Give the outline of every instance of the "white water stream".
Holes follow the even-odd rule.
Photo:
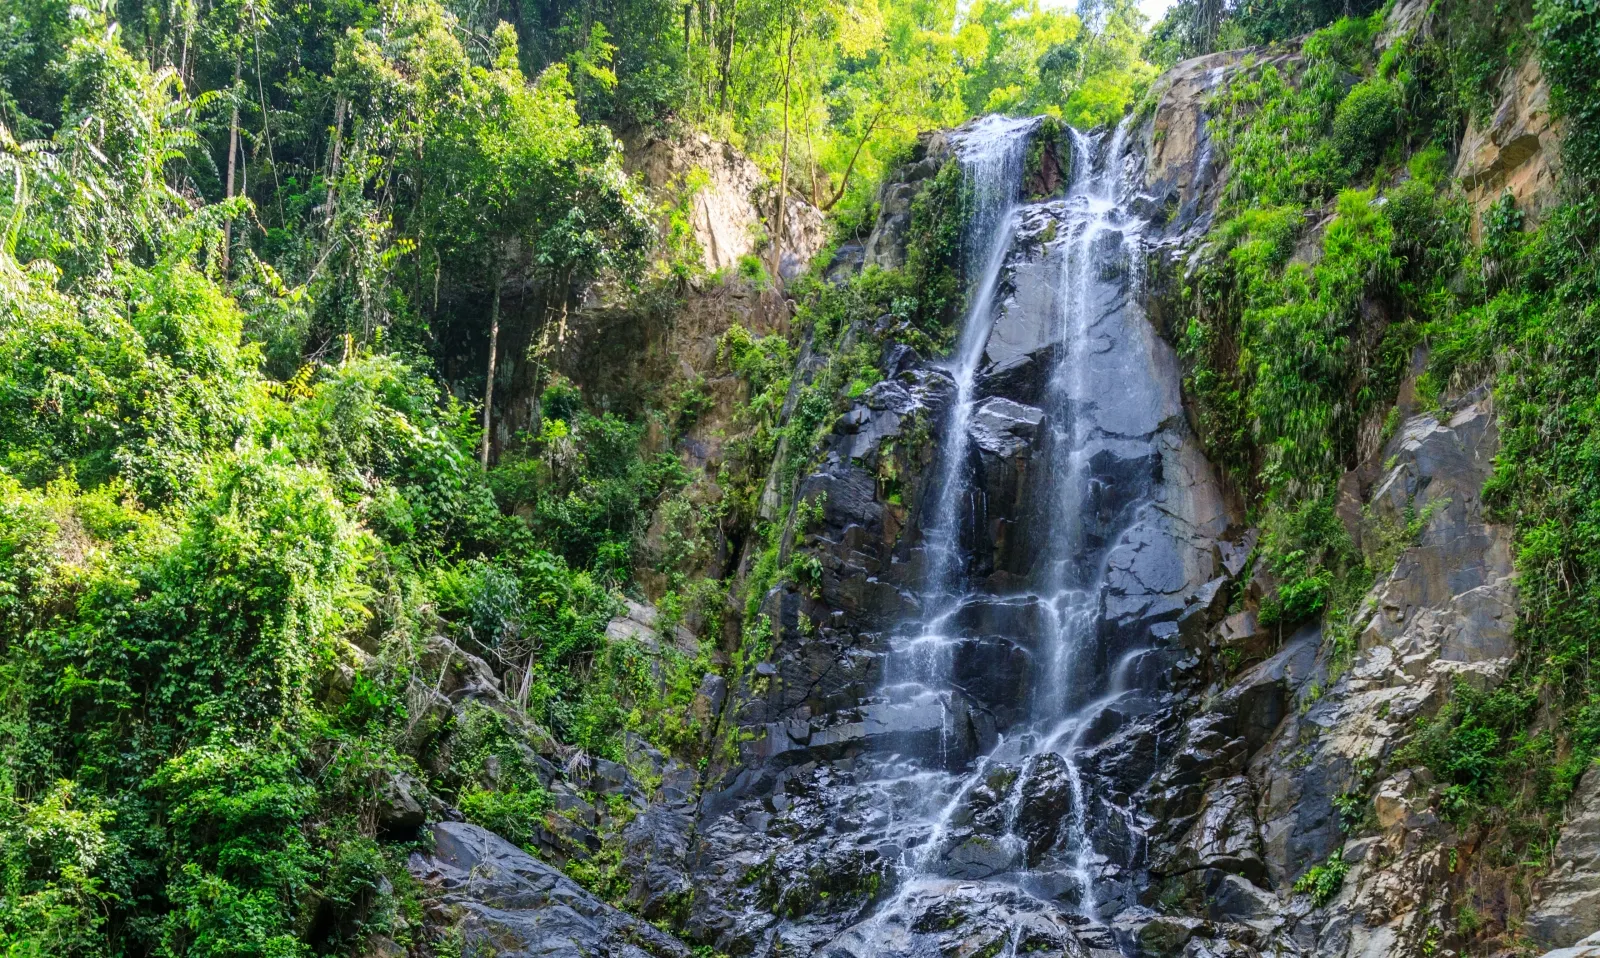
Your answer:
[[[924,570],[919,615],[893,635],[885,665],[881,709],[939,715],[938,746],[910,747],[884,759],[874,783],[891,815],[883,831],[903,842],[896,893],[840,939],[843,954],[908,954],[908,903],[984,883],[1002,885],[1062,911],[1090,918],[1097,907],[1097,857],[1085,809],[1095,800],[1078,763],[1086,730],[1098,715],[1137,689],[1142,648],[1110,647],[1101,641],[1108,534],[1120,520],[1102,515],[1105,478],[1096,474],[1093,458],[1110,443],[1139,441],[1107,430],[1105,415],[1086,415],[1129,398],[1106,392],[1106,376],[1090,374],[1106,345],[1102,322],[1124,323],[1139,220],[1126,211],[1123,128],[1098,139],[1072,131],[1071,181],[1064,198],[1031,206],[1022,199],[1025,157],[1039,121],[990,117],[960,132],[956,148],[972,197],[965,262],[970,304],[947,367],[954,384],[921,514]],[[1049,328],[1051,367],[1039,401],[1043,417],[1030,462],[1029,509],[1021,518],[1035,553],[1023,589],[1001,592],[972,576],[970,546],[984,513],[972,429],[980,406],[986,349],[1007,295],[1007,268],[1021,219],[1031,211],[1045,210],[1059,224],[1048,241],[1056,268],[1053,315],[1036,317]],[[969,739],[974,704],[961,686],[957,656],[973,638],[963,616],[974,604],[1025,610],[1033,633],[1016,639],[1030,650],[1032,677],[1015,706],[1021,717],[978,753],[955,746]],[[1024,834],[1018,823],[1033,779],[1052,776],[1067,810],[1050,835]],[[1137,506],[1150,492],[1122,483],[1114,499]],[[975,819],[986,815],[986,831],[975,835]],[[1016,950],[1022,932],[1014,932],[1007,947]],[[1131,402],[1142,392],[1130,385]]]

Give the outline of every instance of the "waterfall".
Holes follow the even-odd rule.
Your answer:
[[[910,631],[898,638],[886,668],[886,686],[891,694],[912,702],[936,699],[947,713],[951,643],[945,625],[961,600],[961,526],[970,511],[962,508],[972,491],[969,474],[975,380],[987,341],[994,294],[1014,228],[1029,135],[1038,125],[1037,119],[1019,120],[990,116],[978,122],[958,144],[958,156],[973,203],[965,233],[964,268],[972,287],[969,303],[949,368],[954,387],[930,499],[923,520],[925,574],[921,600],[923,614]]]
[[[964,243],[970,301],[947,366],[951,388],[919,514],[922,565],[916,615],[891,634],[880,695],[869,725],[903,733],[882,738],[896,745],[877,757],[866,789],[887,813],[882,836],[898,851],[896,891],[834,942],[839,955],[924,954],[914,916],[952,895],[988,894],[992,913],[1015,916],[1005,950],[1017,952],[1025,923],[1051,914],[1080,926],[1099,920],[1105,857],[1096,846],[1096,822],[1105,820],[1104,801],[1080,761],[1096,723],[1152,690],[1143,659],[1153,648],[1148,627],[1122,628],[1105,606],[1118,546],[1156,501],[1162,399],[1133,295],[1140,227],[1125,194],[1125,128],[1095,137],[1071,130],[1071,180],[1062,198],[1028,203],[1022,195],[1026,152],[1040,121],[987,118],[959,132],[955,148],[974,202]],[[983,477],[975,432],[990,407],[1037,420],[1014,528],[1016,568],[993,569]],[[1018,330],[1033,330],[1043,344],[1028,356],[1044,370],[1035,392],[1002,389],[993,344]]]

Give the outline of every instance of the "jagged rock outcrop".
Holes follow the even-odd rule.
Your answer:
[[[1510,664],[1514,601],[1509,528],[1486,520],[1479,491],[1491,468],[1497,441],[1489,400],[1470,396],[1442,415],[1421,414],[1405,422],[1380,455],[1387,468],[1367,495],[1368,537],[1403,535],[1406,522],[1421,527],[1359,609],[1353,658],[1345,663],[1314,627],[1297,634],[1272,658],[1230,681],[1227,689],[1187,721],[1178,747],[1138,804],[1151,817],[1152,868],[1164,878],[1164,893],[1217,922],[1212,890],[1227,873],[1251,928],[1218,923],[1206,935],[1258,948],[1269,940],[1288,953],[1374,956],[1417,953],[1437,916],[1431,890],[1447,879],[1455,833],[1435,815],[1433,782],[1426,770],[1395,767],[1394,758],[1416,720],[1434,713],[1458,680],[1486,687],[1502,679]],[[1337,859],[1349,864],[1342,888],[1325,909],[1312,910],[1292,888],[1311,867]],[[1364,815],[1351,796],[1365,796],[1375,827],[1352,836],[1347,828]]]
[[[1183,61],[1157,78],[1147,98],[1156,104],[1148,121],[1140,125],[1138,133],[1146,161],[1142,204],[1150,215],[1164,219],[1166,233],[1174,242],[1185,245],[1201,237],[1210,224],[1227,177],[1227,155],[1214,143],[1210,125],[1211,98],[1248,64],[1252,70],[1272,63],[1286,70],[1298,62],[1298,52],[1285,51],[1236,50],[1216,53]]]
[[[757,245],[776,207],[775,188],[756,164],[730,144],[718,141],[703,133],[679,131],[664,135],[650,132],[625,139],[625,169],[639,176],[657,197],[671,200],[691,190],[689,225],[703,256],[703,266],[708,273],[737,269],[741,258],[757,252]],[[786,210],[783,272],[787,277],[801,272],[826,241],[828,230],[821,210],[796,196],[789,196]]]
[[[1502,78],[1493,112],[1484,118],[1473,117],[1460,145],[1454,174],[1480,214],[1503,195],[1510,194],[1519,208],[1536,219],[1558,200],[1560,124],[1551,114],[1549,87],[1542,74],[1535,54],[1526,54],[1517,68]]]
[[[1550,947],[1573,947],[1590,937],[1600,938],[1600,774],[1591,768],[1581,779],[1569,804],[1567,820],[1553,854],[1553,867],[1540,883],[1540,898],[1537,906],[1526,916],[1524,927],[1531,939]],[[1600,941],[1591,941],[1591,945],[1600,946]]]
[[[444,822],[433,827],[434,850],[429,854],[414,853],[408,867],[429,895],[424,905],[430,923],[457,929],[466,954],[537,955],[557,958],[689,958],[690,949],[674,937],[596,898],[562,873],[487,830],[467,823]]]
[[[861,268],[875,266],[884,269],[895,269],[905,265],[907,236],[911,223],[912,203],[924,184],[938,173],[953,155],[953,148],[948,131],[935,131],[919,136],[909,161],[891,178],[883,184],[878,193],[879,215],[861,253]]]

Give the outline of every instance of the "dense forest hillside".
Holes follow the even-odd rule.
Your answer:
[[[1180,0],[1152,24],[1131,0],[524,0],[0,0],[0,943],[8,956],[927,955],[1542,955],[1600,931],[1600,678],[1590,667],[1600,603],[1600,8],[1588,0]]]

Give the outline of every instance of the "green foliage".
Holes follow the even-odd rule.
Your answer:
[[[1227,253],[1216,273],[1202,276],[1197,289],[1202,306],[1186,333],[1182,349],[1197,371],[1190,374],[1191,387],[1202,402],[1202,420],[1233,463],[1259,454],[1261,483],[1267,491],[1316,498],[1327,492],[1353,446],[1356,427],[1364,414],[1397,386],[1405,341],[1363,329],[1362,304],[1367,297],[1397,288],[1403,263],[1395,254],[1395,232],[1387,215],[1375,205],[1372,192],[1347,191],[1339,196],[1335,217],[1323,231],[1321,259],[1313,266],[1287,262],[1299,217],[1292,208],[1253,211],[1220,228],[1216,254]]]
[[[917,330],[929,338],[930,345],[943,345],[963,306],[966,277],[963,273],[964,238],[973,200],[971,184],[966,181],[960,164],[951,161],[918,194],[912,205],[911,223],[907,233],[907,261],[904,272],[907,276],[909,303],[896,304]]]
[[[457,790],[459,806],[467,818],[522,846],[534,848],[537,831],[550,804],[549,796],[528,757],[522,734],[505,715],[486,707],[477,706],[470,709],[453,738],[450,772]]]
[[[640,424],[591,412],[559,382],[545,398],[546,433],[530,442],[530,475],[515,456],[492,478],[476,465],[473,417],[428,374],[426,358],[372,350],[345,336],[338,363],[301,359],[301,337],[322,330],[347,290],[367,344],[408,315],[401,267],[412,252],[478,280],[481,255],[514,233],[538,275],[574,278],[618,265],[643,234],[611,140],[580,125],[558,71],[528,86],[507,62],[473,66],[436,6],[395,4],[402,29],[352,34],[339,52],[348,166],[333,180],[300,187],[333,203],[311,234],[278,215],[261,248],[296,266],[291,240],[327,235],[311,288],[288,288],[237,229],[223,267],[224,223],[251,210],[246,200],[205,205],[181,179],[201,145],[192,125],[204,102],[186,99],[174,73],[152,73],[95,17],[64,45],[60,124],[47,143],[7,144],[3,164],[14,185],[0,262],[0,808],[0,947],[18,954],[356,954],[377,933],[403,943],[415,935],[403,846],[376,831],[379,782],[418,769],[398,745],[415,730],[405,703],[422,636],[443,633],[484,656],[518,698],[512,711],[427,730],[450,740],[455,759],[438,787],[469,814],[523,841],[548,800],[526,742],[545,740],[535,721],[594,753],[617,754],[626,729],[687,749],[699,739],[656,712],[680,711],[710,661],[693,655],[659,673],[639,652],[604,640],[634,539],[657,497],[687,480],[676,458],[643,459]],[[390,187],[414,199],[441,188],[409,246],[387,218],[407,212]],[[533,483],[528,522],[500,509],[519,505],[517,481]],[[335,44],[307,44],[305,53],[332,71]],[[440,184],[434,162],[477,180]],[[262,336],[279,382],[261,375]]]
[[[1448,778],[1451,810],[1465,821],[1506,809],[1535,829],[1539,815],[1557,812],[1600,741],[1600,727],[1592,721],[1599,688],[1587,664],[1600,593],[1593,528],[1600,497],[1595,481],[1593,422],[1586,390],[1600,389],[1600,355],[1595,355],[1595,296],[1600,287],[1600,270],[1589,250],[1600,226],[1593,202],[1583,198],[1556,210],[1531,238],[1515,233],[1513,216],[1485,217],[1485,258],[1500,258],[1498,290],[1481,302],[1434,322],[1437,343],[1430,374],[1438,384],[1491,376],[1495,386],[1503,447],[1483,495],[1496,514],[1514,520],[1521,618],[1517,632],[1523,665],[1508,684],[1487,697],[1459,688],[1449,708],[1427,727],[1418,747],[1420,758]],[[1561,719],[1551,731],[1531,732],[1545,702]]]
[[[1519,683],[1485,692],[1458,683],[1448,704],[1434,717],[1419,723],[1416,737],[1408,747],[1406,757],[1436,770],[1444,784],[1443,809],[1458,821],[1465,823],[1491,810],[1523,815],[1548,800],[1564,801],[1572,783],[1560,783],[1554,763],[1554,740],[1548,732],[1537,733],[1530,730],[1538,704],[1535,691]]]
[[[772,282],[764,262],[757,255],[743,255],[738,262],[738,274],[741,279],[757,290],[766,290],[771,288]]]
[[[1334,484],[1353,462],[1362,425],[1391,402],[1425,329],[1420,317],[1452,312],[1472,287],[1476,257],[1469,239],[1469,207],[1446,183],[1444,151],[1427,146],[1414,152],[1401,175],[1398,161],[1418,124],[1402,112],[1428,85],[1412,68],[1437,68],[1439,50],[1417,55],[1403,40],[1375,65],[1372,45],[1382,16],[1341,20],[1305,39],[1299,74],[1285,74],[1274,64],[1246,67],[1217,97],[1212,132],[1226,148],[1231,162],[1221,218],[1186,290],[1194,307],[1179,343],[1201,433],[1213,455],[1251,497],[1264,532],[1259,559],[1280,585],[1260,608],[1265,623],[1285,625],[1321,616],[1341,661],[1348,655],[1354,609],[1376,568],[1391,562],[1379,546],[1362,556],[1333,510]],[[1414,539],[1408,525],[1393,541]],[[1373,528],[1373,543],[1390,541]]]
[[[1328,860],[1311,868],[1294,883],[1294,891],[1311,896],[1313,906],[1319,908],[1323,907],[1333,900],[1341,888],[1350,866],[1342,857],[1342,851],[1336,851]]]
[[[1354,86],[1336,108],[1332,128],[1332,145],[1357,174],[1370,169],[1378,160],[1397,131],[1401,107],[1400,94],[1394,84],[1381,78],[1369,78]]]
[[[1146,55],[1163,66],[1170,66],[1179,59],[1248,46],[1285,43],[1334,23],[1342,17],[1364,17],[1384,8],[1384,4],[1375,0],[1352,2],[1321,0],[1179,0],[1168,8],[1165,17],[1151,32],[1151,42]]]
[[[1278,592],[1263,602],[1260,617],[1263,626],[1292,625],[1321,615],[1327,608],[1350,608],[1371,583],[1371,572],[1336,514],[1329,498],[1303,500],[1294,507],[1270,512],[1261,545],[1267,568],[1279,581]]]
[[[1532,28],[1537,37],[1540,64],[1551,85],[1552,104],[1558,114],[1567,118],[1570,127],[1564,138],[1563,148],[1569,173],[1578,184],[1586,184],[1600,174],[1600,96],[1595,93],[1600,87],[1600,10],[1580,0],[1537,0]]]
[[[1330,135],[1336,111],[1347,95],[1340,75],[1347,70],[1367,70],[1371,50],[1367,42],[1377,25],[1371,20],[1349,20],[1312,35],[1304,44],[1305,65],[1300,76],[1286,76],[1275,63],[1241,72],[1218,97],[1211,129],[1229,145],[1230,175],[1223,208],[1234,213],[1259,205],[1308,204],[1330,197],[1346,179],[1349,164]]]
[[[638,454],[644,427],[608,413],[598,417],[582,409],[563,419],[546,418],[537,437],[524,436],[521,444],[508,451],[490,477],[498,498],[508,508],[531,507],[530,525],[537,536],[573,566],[591,568],[613,583],[622,581],[631,570],[633,542],[647,520],[650,506],[660,497],[681,487],[689,480],[676,456],[664,453],[649,461]]]
[[[25,955],[97,955],[106,902],[112,897],[104,876],[116,864],[108,859],[123,851],[105,833],[113,814],[92,794],[86,802],[77,797],[78,786],[69,781],[59,781],[20,813],[0,817],[5,827],[0,843],[3,892],[7,907],[0,919],[0,940],[8,943],[10,953]]]

